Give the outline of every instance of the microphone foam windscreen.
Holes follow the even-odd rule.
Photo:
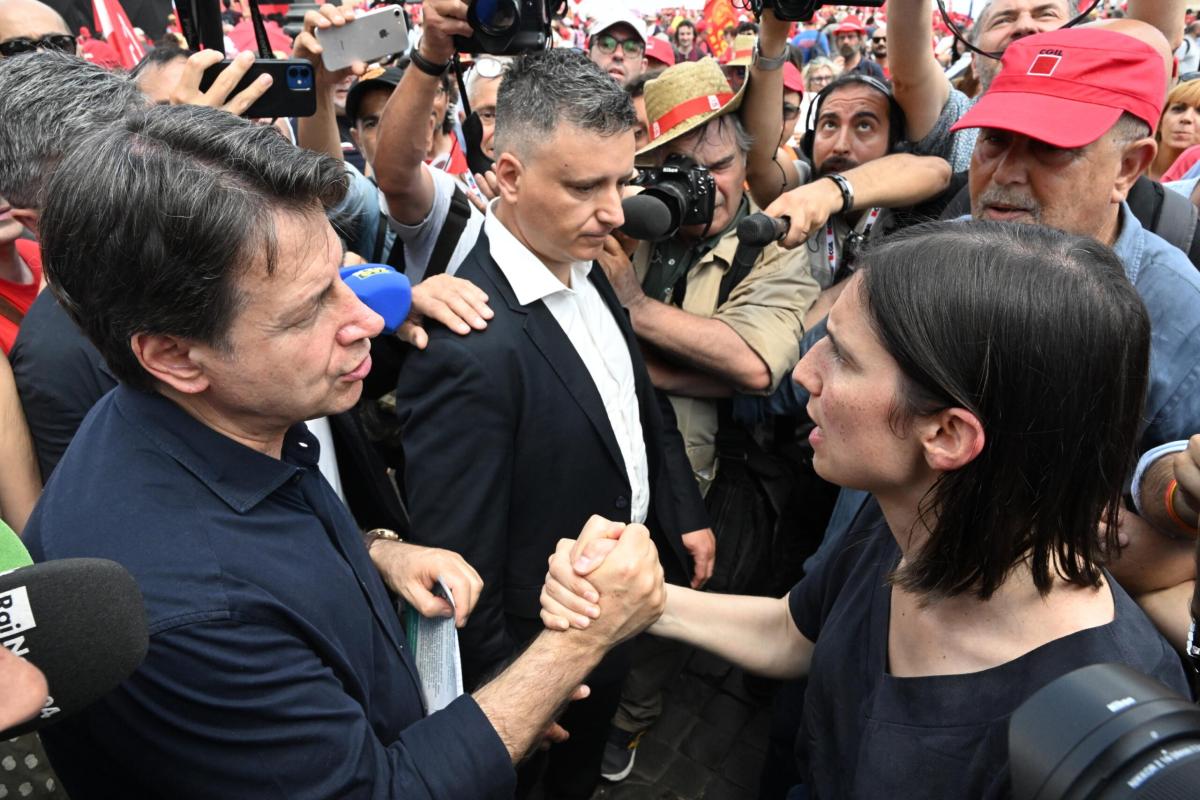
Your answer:
[[[648,241],[658,241],[672,234],[672,216],[669,207],[659,199],[643,194],[639,194],[622,200],[622,207],[626,222],[619,230],[634,239]]]
[[[384,333],[392,333],[402,324],[408,315],[412,300],[412,289],[410,280],[390,266],[381,264],[365,264],[342,268],[339,274],[361,301],[384,319]]]
[[[113,689],[137,668],[148,650],[148,631],[143,599],[133,576],[116,562],[100,559],[62,559],[25,567],[0,576],[0,643],[41,669],[47,679],[50,697],[40,714],[29,722],[0,733],[5,738],[40,729],[82,709]]]
[[[737,237],[741,243],[754,246],[765,246],[778,239],[780,232],[774,219],[762,213],[755,213],[747,216],[737,225]]]

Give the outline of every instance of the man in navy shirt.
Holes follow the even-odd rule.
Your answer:
[[[52,287],[120,382],[88,415],[49,483],[26,537],[36,560],[89,556],[112,558],[131,570],[144,594],[151,638],[147,659],[127,682],[89,709],[46,732],[46,749],[73,797],[500,798],[513,793],[513,766],[545,733],[562,738],[550,722],[609,648],[643,628],[662,610],[661,578],[647,534],[636,528],[606,583],[605,620],[584,631],[543,633],[497,679],[435,713],[428,713],[388,588],[428,615],[452,613],[430,590],[439,577],[453,590],[461,626],[482,588],[477,574],[455,553],[376,538],[362,539],[349,513],[317,470],[319,446],[301,420],[345,410],[356,402],[371,364],[369,342],[383,324],[337,276],[343,251],[323,212],[345,193],[343,172],[334,160],[293,148],[273,131],[209,108],[154,107],[89,136],[61,163],[48,189],[41,230]]]

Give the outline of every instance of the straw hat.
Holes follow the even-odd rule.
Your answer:
[[[755,44],[758,37],[752,33],[744,33],[736,36],[730,49],[730,59],[726,62],[726,66],[751,66]]]
[[[746,84],[737,92],[733,92],[720,66],[709,56],[694,62],[683,62],[667,69],[657,78],[647,82],[644,91],[650,141],[638,154],[644,154],[699,127],[714,118],[736,111],[742,102]]]

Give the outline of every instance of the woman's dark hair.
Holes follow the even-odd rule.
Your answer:
[[[1078,586],[1098,586],[1106,553],[1115,551],[1116,520],[1124,485],[1132,469],[1148,378],[1150,326],[1146,310],[1114,252],[1098,242],[1040,226],[986,222],[939,222],[918,226],[889,238],[866,254],[861,289],[874,330],[905,376],[892,425],[898,431],[913,418],[957,406],[969,411],[981,421],[986,437],[981,453],[963,468],[943,473],[921,503],[920,520],[931,529],[927,543],[892,577],[900,587],[932,598],[972,593],[987,600],[1017,565],[1028,560],[1035,585],[1043,595],[1051,589],[1055,574]],[[1101,542],[1098,525],[1107,522],[1107,546]]]
[[[45,270],[51,288],[121,382],[149,391],[155,383],[132,352],[129,339],[136,333],[170,334],[221,347],[228,345],[228,332],[241,302],[236,280],[241,273],[264,264],[269,275],[274,270],[277,256],[275,212],[319,215],[342,199],[346,190],[345,172],[339,162],[290,145],[272,126],[256,125],[226,112],[198,106],[154,106],[87,134],[64,159],[51,178],[39,225]]]

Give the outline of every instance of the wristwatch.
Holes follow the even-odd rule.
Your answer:
[[[418,48],[413,48],[410,54],[410,60],[412,65],[422,72],[433,77],[441,77],[447,73],[453,63],[453,58],[440,65],[430,61],[420,54]]]
[[[375,541],[380,539],[398,542],[404,542],[403,538],[393,530],[385,528],[374,528],[363,532],[363,540],[365,548],[369,551],[371,546]]]
[[[843,205],[840,213],[845,213],[851,210],[854,206],[854,194],[853,189],[849,181],[842,175],[836,172],[827,174],[823,177],[833,181],[837,185],[842,197]]]
[[[781,69],[784,63],[787,61],[788,51],[786,44],[781,55],[777,57],[767,57],[763,55],[757,42],[755,43],[753,54],[752,65],[764,71],[773,71]]]

